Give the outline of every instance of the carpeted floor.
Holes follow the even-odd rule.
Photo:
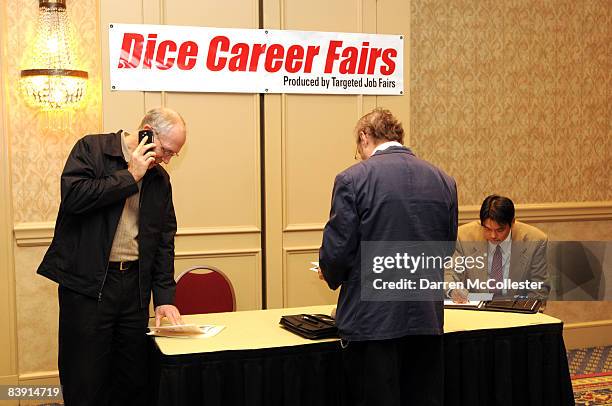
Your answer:
[[[575,375],[581,375],[608,372],[612,372],[612,349],[611,345],[606,347],[597,347],[573,350],[568,351],[568,359],[570,374]]]
[[[568,351],[568,360],[570,372],[572,375],[572,383],[574,391],[576,406],[612,406],[612,347],[608,346],[606,347],[598,347],[575,350]]]
[[[572,382],[576,406],[608,406],[612,405],[612,372],[605,372],[607,373],[596,374],[580,375],[573,377]]]

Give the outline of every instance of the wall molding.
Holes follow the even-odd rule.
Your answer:
[[[302,253],[311,252],[315,251],[318,252],[320,248],[320,245],[317,246],[313,245],[314,246],[309,246],[289,247],[283,248],[283,250],[287,256],[288,255],[295,253]]]
[[[26,222],[15,224],[13,228],[14,237],[18,246],[23,247],[35,247],[48,246],[51,242],[54,232],[55,222]],[[249,234],[260,233],[260,228],[253,226],[231,226],[227,227],[182,227],[177,230],[177,237],[184,236],[221,235]]]
[[[212,235],[225,235],[240,234],[257,233],[261,232],[260,228],[255,226],[231,226],[227,227],[182,227],[178,228],[176,236]]]
[[[612,201],[602,201],[600,202],[568,202],[556,203],[522,204],[516,205],[516,216],[518,220],[526,222],[564,222],[583,221],[587,220],[592,221],[599,221],[612,220]],[[459,207],[459,223],[461,224],[476,220],[479,220],[480,205],[467,205]],[[300,223],[296,224],[290,224],[285,227],[283,231],[288,232],[322,231],[324,227],[325,223]]]
[[[40,371],[29,373],[19,374],[19,382],[27,381],[31,381],[51,379],[55,379],[55,378],[59,379],[59,374],[58,370],[53,370],[49,371]]]
[[[214,257],[234,257],[253,256],[257,256],[261,254],[261,249],[257,248],[251,249],[225,250],[195,251],[177,251],[175,254],[175,260],[182,259],[189,259],[207,257],[213,258]]]
[[[517,217],[520,221],[533,222],[550,222],[597,221],[612,220],[612,201],[604,201],[600,202],[571,202],[516,205]],[[18,246],[25,247],[48,246],[53,236],[54,228],[54,222],[26,222],[15,224],[13,230],[15,239]],[[260,227],[250,225],[248,226],[213,227],[185,227],[177,229],[177,236],[222,235],[261,233]],[[479,219],[480,206],[473,205],[471,206],[461,206],[459,212],[459,220],[461,224]],[[324,223],[306,223],[302,224],[288,224],[283,231],[288,232],[321,231],[324,227]]]
[[[0,319],[0,323],[3,327],[0,333],[0,345],[3,349],[0,358],[0,376],[2,376],[2,382],[8,383],[18,372],[18,350],[16,286],[14,263],[14,245],[12,240],[13,206],[13,196],[11,180],[12,169],[11,138],[9,131],[9,108],[11,104],[9,90],[13,83],[9,83],[9,72],[8,21],[7,16],[8,4],[4,1],[0,7],[0,162],[0,215],[0,306],[4,309]]]
[[[290,224],[286,226],[283,230],[285,232],[293,232],[316,231],[322,231],[325,225],[325,223],[305,223],[301,224]]]
[[[282,306],[286,307],[289,301],[288,292],[287,280],[288,262],[289,256],[296,254],[305,253],[309,253],[318,252],[320,246],[296,246],[294,247],[283,247],[282,252],[282,264],[281,275],[282,279],[281,283],[283,288],[282,291],[282,298],[283,302]]]
[[[550,203],[526,204],[520,204],[516,205],[516,218],[521,221],[528,222],[566,222],[590,220],[612,220],[612,201],[601,201],[599,202],[572,202]],[[459,219],[460,223],[479,220],[480,205],[472,205],[470,206],[460,206],[459,211]]]
[[[3,375],[5,376],[0,376],[0,385],[17,385],[18,383],[18,375]]]
[[[609,320],[600,320],[588,322],[572,323],[565,324],[563,328],[563,333],[565,344],[567,349],[572,349],[612,345],[612,320],[608,319]]]

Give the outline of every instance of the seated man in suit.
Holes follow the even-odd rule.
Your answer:
[[[459,227],[454,259],[455,268],[447,267],[445,274],[445,281],[455,283],[463,288],[451,288],[447,292],[454,302],[461,303],[466,301],[468,292],[493,293],[496,299],[511,299],[518,296],[523,297],[546,299],[550,289],[548,278],[546,251],[548,240],[546,234],[534,227],[515,220],[515,211],[513,202],[509,198],[497,195],[490,195],[483,201],[480,211],[480,221],[474,221]],[[462,261],[457,261],[458,257],[463,257]],[[457,266],[460,262],[464,266]]]

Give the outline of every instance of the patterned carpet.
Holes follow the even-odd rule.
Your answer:
[[[570,372],[572,375],[572,383],[574,391],[576,406],[612,406],[612,347],[608,346],[606,347],[598,347],[575,350],[568,351],[568,360]]]

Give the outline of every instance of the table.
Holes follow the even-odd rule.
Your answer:
[[[330,313],[333,306],[314,306],[308,307],[182,316],[186,323],[225,325],[225,330],[210,339],[155,338],[151,350],[153,366],[151,384],[152,404],[166,405],[342,405],[341,386],[342,362],[339,342],[335,339],[313,341],[301,338],[279,327],[278,322],[282,315],[305,313]],[[519,314],[461,310],[445,310],[445,351],[445,405],[485,406],[496,405],[574,405],[573,397],[562,333],[562,321],[543,314]]]

